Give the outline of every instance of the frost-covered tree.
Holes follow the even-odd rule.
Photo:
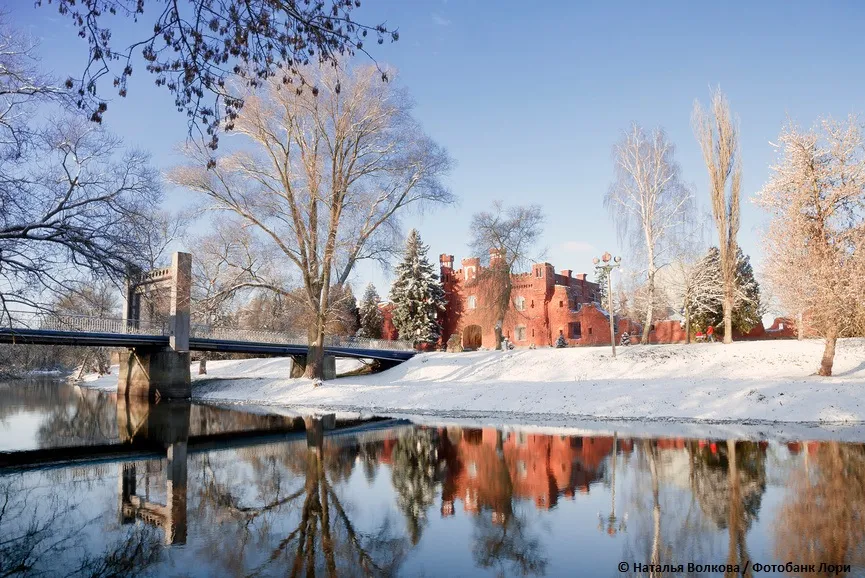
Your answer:
[[[804,131],[794,126],[786,127],[779,138],[781,149],[779,163],[773,167],[770,179],[757,196],[757,202],[771,213],[772,219],[765,238],[767,275],[772,281],[774,292],[790,311],[805,311],[810,330],[825,338],[825,347],[818,375],[831,376],[837,338],[861,333],[865,328],[865,305],[862,298],[865,281],[865,141],[859,119],[852,117],[845,122],[823,120],[815,129]]]
[[[695,316],[700,318],[717,310],[717,304],[722,302],[723,296],[723,285],[720,269],[716,267],[706,267],[703,259],[691,260],[683,257],[672,263],[666,280],[671,302],[680,308],[685,321],[685,329],[687,337],[687,343],[691,343],[691,324]]]
[[[382,329],[384,318],[379,306],[380,297],[374,285],[369,283],[365,291],[360,304],[359,311],[360,318],[359,325],[358,336],[368,338],[378,339],[382,337]]]
[[[443,287],[427,255],[429,247],[424,245],[417,230],[412,229],[408,237],[402,262],[396,267],[396,279],[391,287],[390,298],[394,305],[393,322],[401,339],[411,340],[415,343],[433,343],[439,339],[441,331],[438,314],[445,309],[446,301]]]
[[[690,313],[691,320],[703,329],[711,325],[716,327],[724,323],[724,289],[720,253],[717,247],[712,247],[702,259],[695,265],[694,274],[696,278],[686,307]],[[737,247],[736,269],[734,277],[733,308],[731,312],[732,329],[745,333],[760,322],[762,314],[759,286],[755,278],[749,258]]]
[[[679,166],[674,157],[675,148],[660,127],[648,134],[638,124],[634,124],[614,147],[616,177],[603,201],[614,220],[620,239],[629,243],[633,258],[639,256],[645,265],[644,303],[645,313],[641,343],[647,343],[652,324],[657,291],[656,276],[659,270],[670,262],[677,237],[673,231],[690,216],[693,207],[691,190],[681,181]]]

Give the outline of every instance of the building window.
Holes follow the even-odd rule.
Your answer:
[[[525,309],[525,298],[522,296],[518,296],[515,300],[515,304],[516,310],[520,311],[524,311]]]
[[[590,328],[592,327],[588,328],[588,334],[591,335],[592,335],[592,328]]]
[[[581,322],[572,322],[568,324],[568,328],[569,338],[574,339],[581,339]]]
[[[563,307],[563,302],[561,299],[559,302],[559,306],[560,308]]]
[[[472,295],[468,297],[467,305],[468,309],[472,310],[476,309],[477,305],[477,300],[476,296]]]
[[[534,305],[534,300],[532,300],[531,303],[530,307],[533,308],[534,308],[535,304]]]
[[[518,341],[525,341],[526,337],[525,338],[526,330],[525,326],[517,326],[515,329],[515,340]]]

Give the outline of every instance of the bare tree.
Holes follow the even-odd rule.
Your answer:
[[[316,93],[284,90],[279,80],[269,79],[260,91],[244,93],[245,105],[234,126],[248,146],[213,162],[205,150],[191,149],[192,164],[171,171],[171,181],[208,196],[214,209],[235,214],[285,262],[299,269],[306,305],[313,315],[306,376],[320,378],[331,287],[345,284],[356,263],[362,259],[383,259],[385,248],[398,240],[398,216],[408,208],[454,200],[440,178],[450,170],[451,158],[425,134],[410,114],[411,105],[405,95],[391,84],[380,83],[375,67],[351,69],[342,60],[337,67],[306,67],[302,72],[320,88]]]
[[[701,147],[710,180],[710,194],[712,211],[718,235],[722,276],[723,280],[724,343],[732,343],[732,313],[734,304],[735,282],[737,259],[737,235],[740,223],[741,162],[739,157],[737,120],[732,116],[727,99],[719,89],[712,91],[710,109],[705,111],[698,101],[695,102],[692,120],[695,135]]]
[[[488,266],[478,272],[477,283],[484,293],[482,297],[482,305],[491,315],[494,325],[496,349],[501,349],[502,337],[502,329],[506,315],[510,308],[512,287],[511,276],[517,266],[524,265],[531,261],[530,253],[540,237],[545,217],[539,205],[505,207],[501,201],[494,201],[491,211],[484,211],[473,215],[470,227],[470,246],[475,253],[482,258],[489,258]]]
[[[769,180],[757,196],[757,202],[771,212],[772,220],[764,239],[767,250],[766,269],[775,280],[775,289],[790,310],[805,311],[810,329],[825,339],[825,347],[818,375],[831,376],[837,338],[851,335],[865,328],[865,307],[862,300],[862,288],[865,283],[865,142],[857,117],[851,117],[845,122],[823,120],[816,129],[804,132],[791,124],[780,135],[781,157]],[[795,288],[783,289],[788,283],[795,283]],[[785,284],[784,276],[790,274]]]
[[[313,62],[328,66],[343,54],[367,53],[366,42],[368,36],[382,44],[386,38],[397,42],[399,33],[383,24],[367,25],[354,20],[354,11],[361,1],[247,0],[240,2],[218,0],[36,0],[36,6],[55,4],[61,16],[70,17],[79,37],[89,42],[89,57],[80,78],[66,80],[66,87],[75,93],[76,105],[90,114],[93,121],[100,122],[107,108],[99,82],[104,76],[113,76],[113,86],[121,97],[126,97],[133,58],[138,51],[144,59],[146,70],[155,76],[156,85],[165,87],[174,95],[176,108],[187,113],[190,129],[210,136],[209,147],[216,149],[219,128],[230,129],[244,102],[244,96],[231,91],[228,86],[232,74],[239,75],[246,85],[253,88],[268,82],[280,82],[290,91],[301,90],[308,85],[313,93],[319,89],[315,76],[307,74],[306,66]],[[151,24],[143,24],[139,37],[135,38],[136,28],[124,28],[123,34],[112,34],[112,25],[124,18],[139,23],[149,15],[157,15]],[[388,80],[387,71],[378,71],[382,81]],[[129,42],[125,45],[116,42],[119,37]],[[154,8],[145,14],[145,5]]]
[[[86,284],[85,272],[114,277],[125,275],[126,266],[140,258],[135,242],[140,230],[151,227],[153,207],[161,201],[161,191],[147,155],[139,152],[117,153],[122,143],[101,128],[65,111],[62,91],[40,74],[32,43],[0,22],[0,323],[16,305],[37,306],[45,291],[67,294]],[[56,104],[60,111],[46,122],[37,122],[37,108],[43,106],[41,112]]]
[[[672,250],[676,240],[674,229],[691,216],[693,204],[691,191],[680,180],[680,169],[674,158],[675,148],[660,127],[647,134],[636,122],[614,148],[616,176],[603,202],[615,221],[620,239],[628,241],[634,256],[644,256],[646,265],[645,314],[641,343],[647,343],[653,318],[656,289],[656,276],[659,270],[667,264],[674,254]]]

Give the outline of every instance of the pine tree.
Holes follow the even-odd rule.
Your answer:
[[[404,253],[403,261],[396,267],[396,279],[391,287],[390,298],[394,304],[393,321],[401,339],[411,340],[415,343],[435,343],[440,337],[441,329],[437,314],[445,309],[446,301],[443,287],[432,265],[427,258],[428,246],[423,245],[419,233],[413,229],[409,235]]]
[[[696,269],[703,273],[712,272],[704,275],[705,281],[695,287],[689,304],[692,315],[692,320],[698,328],[704,329],[710,325],[718,327],[723,324],[722,281],[719,250],[713,246],[701,260]],[[735,280],[734,305],[732,313],[733,328],[743,333],[747,332],[761,321],[762,311],[759,286],[755,279],[749,258],[738,247]]]
[[[358,336],[367,338],[378,339],[382,338],[382,329],[384,318],[382,313],[378,305],[380,298],[373,283],[369,283],[362,298],[360,306],[360,319]]]

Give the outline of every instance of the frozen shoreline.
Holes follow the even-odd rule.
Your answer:
[[[197,376],[193,365],[193,398],[203,401],[285,407],[294,411],[334,410],[411,417],[429,421],[453,419],[496,423],[551,424],[607,429],[669,432],[674,423],[676,431],[714,431],[795,439],[805,432],[818,437],[865,439],[865,338],[839,340],[834,377],[824,379],[813,375],[822,353],[822,340],[743,342],[726,346],[718,344],[673,345],[620,348],[618,359],[612,359],[608,348],[587,348],[516,350],[507,352],[427,353],[381,374],[340,378],[314,388],[310,380],[287,378],[290,362],[282,358],[208,362],[208,376]],[[106,376],[88,384],[104,389],[116,388],[116,377]]]

